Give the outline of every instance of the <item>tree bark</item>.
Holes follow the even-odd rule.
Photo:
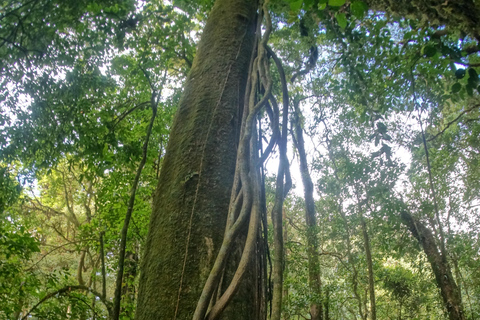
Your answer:
[[[330,314],[329,310],[330,304],[330,290],[327,289],[325,294],[326,296],[324,302],[324,310],[325,314],[324,319],[326,320],[330,320]]]
[[[454,279],[446,256],[445,256],[440,253],[432,233],[424,224],[417,219],[413,217],[406,211],[402,211],[401,214],[402,221],[408,228],[414,237],[419,241],[422,246],[427,258],[431,265],[436,279],[437,285],[440,289],[443,301],[448,313],[450,320],[464,320],[465,318],[459,289]]]
[[[294,101],[295,113],[295,132],[296,138],[294,140],[299,156],[301,177],[304,188],[305,208],[305,216],[307,228],[307,250],[309,277],[309,286],[315,298],[310,303],[310,312],[312,320],[319,320],[323,319],[323,307],[322,300],[320,266],[318,251],[317,223],[313,193],[314,189],[311,177],[309,172],[307,158],[304,144],[303,131],[301,124],[301,112],[299,106],[299,101]]]
[[[365,220],[363,216],[361,216],[361,221],[366,257],[368,269],[369,294],[370,296],[371,319],[376,320],[376,312],[375,291],[374,282],[373,263],[372,259],[370,241]]]
[[[166,319],[170,320],[191,319],[206,279],[215,260],[223,239],[235,169],[238,139],[248,71],[255,38],[255,16],[257,5],[256,0],[218,0],[213,8],[204,30],[192,68],[185,85],[185,91],[176,114],[153,203],[153,208],[140,275],[136,320]],[[254,282],[254,272],[250,272],[224,315],[224,319],[254,319],[256,287],[248,281]]]
[[[134,310],[134,304],[136,292],[136,287],[134,283],[138,272],[138,255],[135,251],[137,250],[133,251],[129,251],[126,252],[125,261],[123,280],[124,284],[122,285],[121,296],[121,301],[122,301],[120,313],[121,314],[127,317],[127,319],[132,319],[134,315],[132,311]]]

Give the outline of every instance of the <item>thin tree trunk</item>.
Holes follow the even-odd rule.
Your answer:
[[[218,0],[213,8],[204,30],[190,73],[184,87],[184,95],[177,110],[153,202],[153,209],[140,273],[138,301],[136,320],[184,320],[191,319],[205,283],[220,248],[225,229],[236,163],[238,139],[250,60],[254,44],[256,0]],[[224,320],[255,319],[255,272],[250,271],[230,305],[224,312]]]
[[[104,232],[103,230],[100,234],[100,250],[101,264],[102,284],[102,294],[101,294],[103,299],[106,299],[106,274],[105,257],[104,246],[104,242],[103,235],[104,237]]]
[[[134,302],[135,301],[136,289],[134,282],[137,275],[138,265],[138,254],[135,252],[127,251],[125,259],[125,269],[123,278],[124,284],[122,287],[121,297],[122,296],[121,314],[125,316],[129,319],[133,318]]]
[[[446,256],[442,255],[438,248],[432,233],[422,222],[412,216],[407,211],[402,211],[401,214],[402,222],[408,227],[412,234],[421,244],[429,262],[430,262],[436,279],[437,285],[440,289],[443,301],[448,313],[450,320],[464,320],[465,318],[459,289],[454,279]]]
[[[283,103],[282,127],[278,142],[280,157],[276,183],[275,201],[272,211],[272,218],[274,238],[274,252],[273,275],[272,313],[271,320],[280,320],[281,316],[283,293],[283,278],[285,254],[284,250],[283,227],[283,206],[284,200],[291,186],[289,170],[289,164],[287,156],[288,115],[289,95],[284,71],[280,61],[273,51],[266,48],[272,56],[275,63],[276,63],[282,85]]]
[[[288,261],[289,251],[286,247],[285,251],[284,272],[284,277],[289,275],[288,274]],[[282,301],[288,300],[289,290],[288,291],[288,286],[284,286],[283,289],[283,297]],[[283,235],[284,243],[288,243],[288,230],[286,226],[284,228]],[[289,320],[290,316],[289,315],[284,313],[283,316],[283,320]],[[286,210],[283,210],[283,221],[287,220],[286,214]]]
[[[128,229],[134,207],[136,194],[137,189],[144,166],[147,160],[148,146],[153,127],[154,122],[157,112],[158,100],[159,98],[152,87],[151,102],[152,113],[149,125],[147,129],[145,140],[142,149],[142,158],[139,165],[131,188],[127,211],[124,219],[124,223],[121,232],[120,245],[118,259],[118,269],[116,279],[114,295],[114,302],[112,318],[114,320],[119,320],[120,316],[121,306],[122,286],[123,282],[125,257],[127,244]]]
[[[366,253],[366,257],[368,270],[369,293],[370,297],[371,319],[376,320],[376,306],[375,297],[374,278],[373,265],[371,251],[370,241],[365,220],[363,216],[361,216],[361,222],[363,234],[365,251]]]
[[[324,319],[326,320],[330,320],[330,314],[329,310],[330,304],[330,290],[327,289],[325,294],[326,296],[324,302],[324,310],[325,314]]]
[[[310,302],[310,312],[312,320],[319,320],[323,319],[323,311],[321,285],[320,265],[318,253],[318,249],[319,243],[317,233],[317,222],[313,194],[314,188],[309,171],[303,136],[303,129],[301,125],[301,121],[302,115],[299,106],[299,101],[294,101],[295,113],[295,131],[296,137],[294,140],[298,153],[300,162],[300,171],[304,188],[305,208],[305,217],[307,228],[307,251],[309,275],[309,286],[313,294],[315,300]]]
[[[83,248],[83,249],[80,256],[79,263],[77,269],[77,278],[78,284],[82,286],[86,284],[85,283],[83,279],[83,267],[84,269],[86,250],[88,248]]]

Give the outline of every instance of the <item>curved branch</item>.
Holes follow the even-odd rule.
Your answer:
[[[472,107],[461,112],[456,118],[449,122],[447,124],[443,129],[434,136],[426,140],[428,142],[429,142],[435,139],[439,136],[443,134],[449,127],[455,123],[465,114],[479,107],[480,107],[480,104],[479,104],[472,106]]]
[[[90,239],[85,239],[76,241],[72,241],[68,243],[66,243],[56,247],[42,256],[40,259],[31,266],[24,270],[26,272],[30,271],[37,265],[46,257],[50,254],[68,245],[78,244],[79,243],[91,241],[95,240],[97,239],[92,238]]]
[[[266,111],[271,121],[272,132],[273,132],[268,145],[263,153],[260,158],[258,162],[257,166],[261,166],[269,156],[277,142],[280,135],[278,120],[279,115],[277,102],[272,94],[270,100],[273,106],[274,106],[273,111],[270,105],[267,100],[266,107]]]
[[[21,320],[26,320],[31,313],[41,305],[41,304],[57,295],[61,295],[70,293],[71,291],[75,291],[84,290],[89,292],[100,299],[100,300],[106,307],[109,314],[111,313],[111,303],[104,298],[101,294],[90,288],[86,286],[82,285],[74,285],[70,286],[67,286],[55,291],[48,294],[43,298],[36,304],[23,316]]]

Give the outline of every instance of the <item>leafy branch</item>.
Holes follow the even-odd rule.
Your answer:
[[[29,318],[29,315],[39,307],[43,303],[54,297],[63,295],[67,295],[73,291],[87,291],[99,298],[101,302],[105,305],[109,314],[111,314],[111,302],[107,301],[103,295],[92,289],[86,286],[82,285],[70,285],[72,286],[67,286],[55,291],[48,294],[38,302],[23,316],[21,320],[25,320]]]
[[[426,140],[428,142],[432,141],[434,140],[445,132],[449,127],[457,122],[462,116],[471,111],[472,111],[477,108],[480,107],[480,104],[476,104],[476,105],[464,110],[454,119],[448,122],[443,129],[434,136]]]

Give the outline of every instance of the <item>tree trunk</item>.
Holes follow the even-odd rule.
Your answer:
[[[257,4],[255,0],[218,0],[213,8],[204,30],[192,68],[185,85],[185,91],[176,114],[153,203],[153,210],[141,269],[136,320],[166,319],[170,320],[191,319],[206,279],[214,262],[223,238],[235,169],[238,138],[248,70],[254,44],[255,18]],[[250,283],[256,280],[252,271],[225,312],[224,319],[254,319],[256,287]]]
[[[129,319],[133,318],[133,310],[136,292],[135,279],[137,275],[138,263],[138,254],[135,252],[130,250],[126,252],[125,262],[125,266],[123,278],[123,282],[121,293],[122,300],[121,309],[121,314],[125,316]]]
[[[299,108],[299,101],[294,101],[295,113],[295,130],[296,138],[294,141],[298,152],[300,163],[300,171],[304,188],[305,208],[305,216],[307,228],[307,250],[309,277],[309,286],[314,296],[314,300],[310,302],[310,312],[312,320],[319,320],[323,319],[323,309],[321,294],[321,284],[320,267],[318,251],[317,223],[313,193],[314,189],[311,177],[309,172],[307,158],[304,144],[303,131],[300,120],[301,118],[301,112]]]
[[[371,317],[372,320],[376,320],[376,310],[375,293],[374,282],[373,263],[372,259],[370,241],[365,220],[363,216],[361,216],[361,222],[363,234],[365,251],[366,253],[366,257],[368,268],[369,293],[370,297]]]
[[[402,221],[409,229],[413,235],[421,244],[429,262],[430,262],[436,279],[437,285],[440,289],[442,298],[449,315],[449,320],[465,320],[460,292],[454,279],[446,257],[440,253],[432,233],[424,224],[405,211],[401,211],[401,215]]]
[[[325,296],[326,295],[324,302],[324,310],[325,314],[324,319],[326,320],[330,320],[330,314],[329,310],[330,304],[330,289],[329,291],[327,288]]]

